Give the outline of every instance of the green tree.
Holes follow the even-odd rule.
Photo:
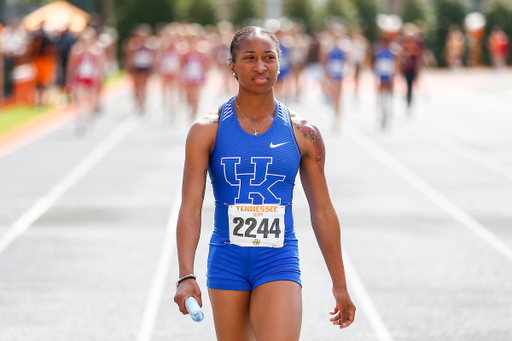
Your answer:
[[[364,35],[372,42],[377,39],[378,31],[378,27],[376,21],[377,14],[382,12],[382,0],[355,0],[354,3],[357,9],[359,16],[360,27]]]
[[[185,20],[193,23],[197,23],[203,25],[216,25],[218,21],[218,16],[216,8],[212,0],[191,0],[186,11]]]
[[[427,0],[403,0],[399,12],[399,14],[402,19],[404,23],[413,23],[419,21],[423,21],[427,26],[427,31],[432,32],[436,27],[436,20],[434,7],[431,1]]]
[[[351,26],[359,26],[359,15],[357,9],[351,0],[327,0],[324,8],[323,15],[326,20],[331,20],[336,18],[340,18],[344,20],[346,25]]]
[[[464,26],[464,20],[469,10],[469,0],[437,0],[436,5],[435,12],[437,19],[437,25],[435,35],[435,41],[432,42],[431,46],[434,54],[441,66],[446,66],[446,62],[445,58],[441,58],[442,53],[446,40],[447,35],[452,25],[456,25],[462,29]]]
[[[234,0],[232,5],[231,22],[236,26],[241,26],[247,23],[248,20],[253,19],[257,19],[262,17],[262,11],[260,1],[256,0]]]
[[[486,26],[485,43],[487,40],[494,27],[498,27],[502,29],[507,35],[509,39],[509,42],[512,41],[512,0],[488,0],[482,4],[482,9],[484,14],[486,18]],[[484,44],[485,50],[484,56],[487,63],[489,62],[489,59],[486,44]],[[508,58],[508,64],[512,63],[512,55],[510,52]]]
[[[144,23],[154,26],[159,23],[166,22],[170,22],[176,20],[176,13],[174,4],[169,0],[164,1],[160,0],[114,0],[114,11],[117,22],[117,27],[120,37],[119,41],[121,42],[125,40],[136,25]]]
[[[285,11],[285,15],[290,18],[296,20],[301,21],[305,26],[307,31],[309,32],[313,30],[314,22],[313,23],[314,17],[314,8],[310,0],[289,0]]]

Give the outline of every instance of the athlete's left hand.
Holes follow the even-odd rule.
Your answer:
[[[336,305],[333,311],[330,312],[331,315],[335,315],[329,320],[335,325],[339,325],[341,329],[348,327],[354,320],[355,316],[355,312],[356,308],[349,295],[347,289],[337,290],[333,289],[333,293],[336,301]]]

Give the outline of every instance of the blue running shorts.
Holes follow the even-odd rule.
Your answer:
[[[219,244],[210,244],[208,259],[207,282],[207,286],[212,289],[233,290],[249,291],[264,283],[283,280],[296,282],[301,286],[298,245],[297,243],[289,243],[280,248],[260,247],[242,247],[231,244],[217,245]]]

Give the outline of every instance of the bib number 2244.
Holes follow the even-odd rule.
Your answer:
[[[279,205],[231,205],[228,212],[229,218],[230,242],[238,246],[261,247],[283,247],[285,226],[284,221],[285,206]]]

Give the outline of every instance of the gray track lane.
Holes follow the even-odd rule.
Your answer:
[[[29,230],[0,256],[0,340],[136,340],[144,308],[160,252],[167,217],[179,183],[186,125],[181,122],[173,133],[164,122],[157,95],[152,95],[153,114],[96,166]],[[512,333],[507,315],[510,305],[512,264],[353,141],[330,130],[329,110],[314,88],[302,98],[300,105],[289,105],[319,125],[326,139],[328,151],[327,171],[333,200],[338,210],[343,228],[344,246],[393,340],[510,340]],[[375,102],[371,92],[363,92],[357,108],[348,99],[344,105],[349,118],[359,129],[448,198],[506,241],[510,247],[510,214],[505,201],[510,199],[510,182],[400,127],[420,123],[422,119],[407,121],[397,114],[392,132],[384,135],[374,129]],[[303,340],[378,340],[357,297],[358,313],[357,322],[343,333],[328,324],[328,313],[333,303],[327,273],[310,227],[307,206],[302,191],[298,188],[294,205],[302,259],[304,303]],[[34,157],[54,146],[64,148],[55,138],[71,132],[64,128],[33,145],[16,152],[0,162],[4,183],[14,183],[4,201],[17,212],[1,216],[4,229],[34,200],[49,188],[90,149],[100,141],[100,129],[110,130],[123,114],[121,108],[132,107],[125,98],[113,106],[112,125],[107,129],[108,115],[98,125],[98,134],[81,143],[92,142],[79,154],[80,148],[70,148],[61,162],[45,163],[39,185],[28,183],[18,191],[13,185],[24,164],[32,164]],[[177,264],[174,258],[158,314],[152,340],[215,340],[207,296],[204,291],[206,320],[198,325],[178,312],[173,301]],[[196,263],[200,284],[204,290],[207,246],[212,224],[213,206],[207,196],[203,217],[204,225]],[[417,113],[420,117],[431,108],[448,108],[445,115],[452,118],[449,97],[432,92],[430,101],[423,101]],[[200,111],[205,112],[226,99],[208,91]],[[509,146],[496,143],[488,146],[491,155],[509,155]],[[396,97],[397,113],[403,108]],[[489,121],[485,129],[493,129],[493,122]],[[18,199],[11,203],[10,197],[17,195]],[[498,118],[501,125],[509,121]]]

